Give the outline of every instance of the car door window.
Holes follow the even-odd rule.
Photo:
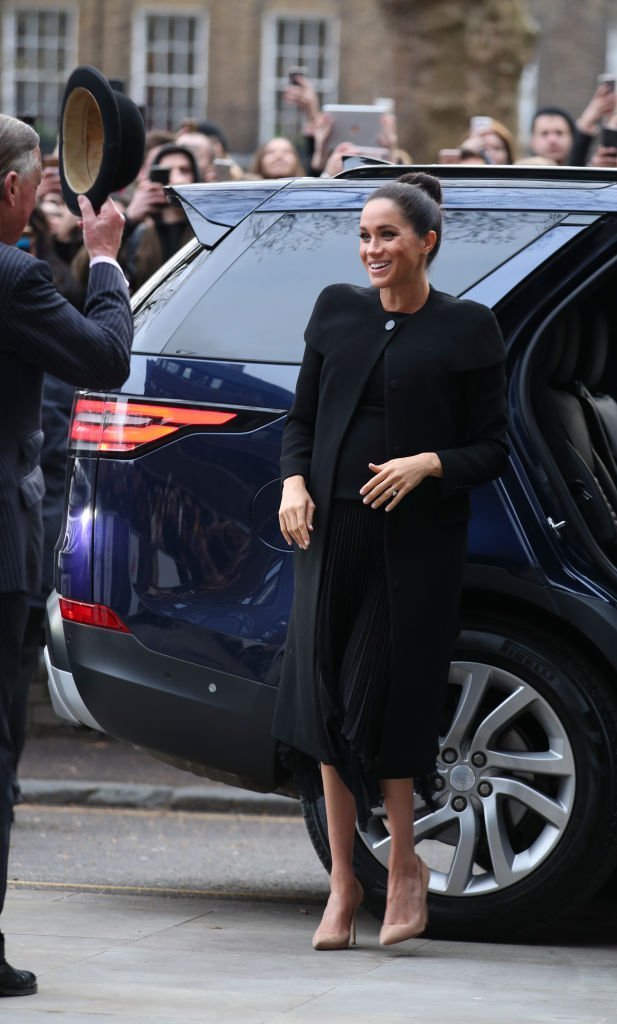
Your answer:
[[[255,238],[184,315],[181,290],[177,297],[178,324],[164,347],[164,352],[215,359],[269,362],[299,362],[303,354],[303,330],[319,292],[328,284],[342,281],[366,286],[367,277],[358,255],[358,210],[337,211],[301,211],[283,214],[275,222],[262,220],[263,214],[253,214],[249,224]],[[450,210],[445,213],[442,247],[429,276],[436,288],[459,296],[562,219],[562,213],[532,212]]]

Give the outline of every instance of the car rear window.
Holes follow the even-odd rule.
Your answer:
[[[332,211],[287,212],[272,222],[272,214],[253,214],[250,220],[251,242],[212,283],[186,312],[186,296],[179,290],[165,317],[168,328],[174,308],[176,313],[175,329],[161,349],[168,354],[188,354],[202,358],[266,362],[300,362],[303,351],[303,332],[318,294],[328,283],[343,282],[367,285],[367,277],[358,255],[359,210]],[[459,296],[561,220],[564,214],[552,212],[520,212],[475,210],[450,210],[445,213],[442,246],[429,275],[434,287]]]

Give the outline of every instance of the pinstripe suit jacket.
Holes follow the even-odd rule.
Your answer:
[[[133,329],[128,291],[120,270],[104,262],[91,268],[83,316],[54,289],[48,265],[13,246],[0,243],[0,592],[25,591],[36,594],[40,588],[42,553],[41,503],[45,487],[38,458],[44,437],[41,430],[41,397],[44,371],[73,385],[101,389],[120,386],[128,374]]]

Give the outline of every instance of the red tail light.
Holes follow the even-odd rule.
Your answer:
[[[101,604],[94,604],[67,599],[59,597],[59,605],[62,618],[71,621],[106,629],[129,633],[130,631],[113,610]]]
[[[78,451],[119,452],[133,451],[143,445],[150,444],[186,428],[199,429],[210,429],[223,426],[237,418],[235,411],[216,408],[194,407],[178,404],[161,404],[130,399],[112,395],[104,398],[83,396],[77,397],[73,411],[70,432],[71,448]]]

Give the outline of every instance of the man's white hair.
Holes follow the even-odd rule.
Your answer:
[[[36,151],[40,144],[39,136],[34,129],[22,121],[4,114],[0,114],[0,195],[3,191],[6,177],[12,170],[21,176],[26,176],[35,170],[38,157]]]

